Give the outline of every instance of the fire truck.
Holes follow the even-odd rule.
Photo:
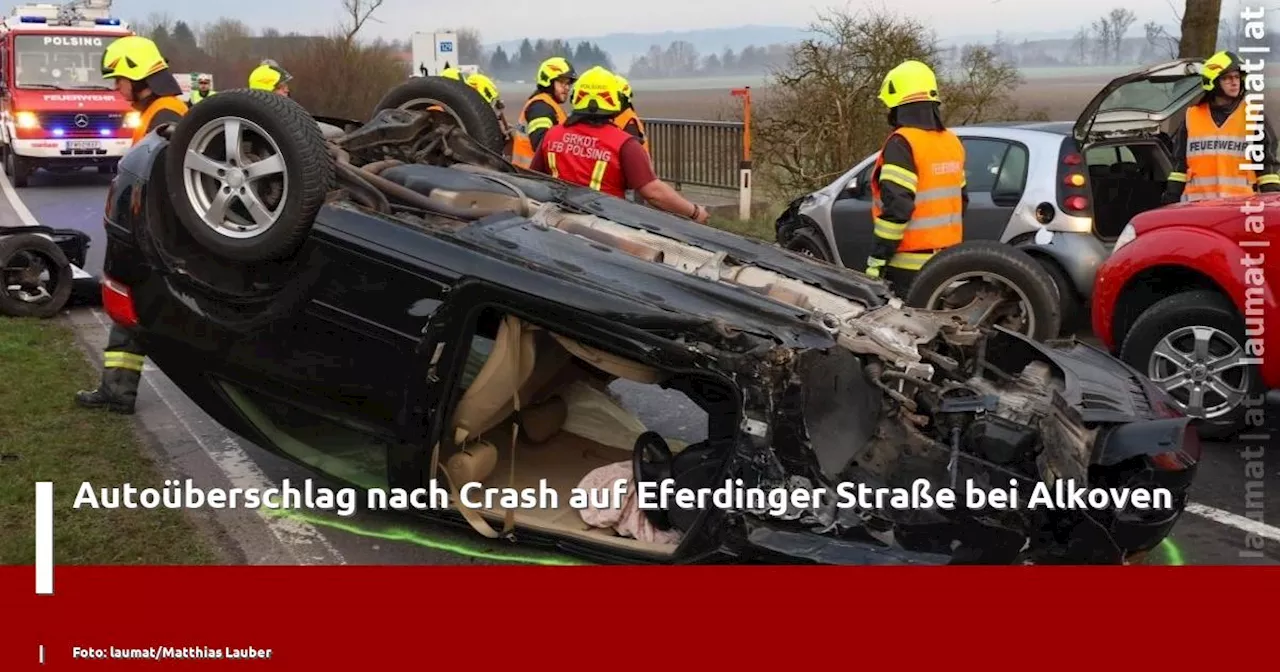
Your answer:
[[[18,4],[0,26],[0,154],[5,172],[15,187],[25,187],[32,173],[39,168],[57,172],[75,171],[95,165],[100,173],[111,173],[129,146],[133,129],[140,121],[140,116],[101,74],[101,59],[106,48],[114,39],[132,34],[125,22],[110,16],[111,0],[77,0],[63,4]]]

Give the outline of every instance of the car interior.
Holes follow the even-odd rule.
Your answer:
[[[508,314],[486,309],[478,319],[460,384],[460,396],[450,415],[438,462],[452,485],[478,481],[488,488],[536,488],[542,479],[559,493],[558,508],[521,508],[513,513],[515,525],[593,543],[611,545],[649,554],[671,555],[697,512],[670,514],[640,511],[633,495],[620,510],[594,503],[588,512],[569,506],[573,488],[599,487],[623,477],[634,483],[633,455],[640,440],[653,440],[656,428],[671,457],[671,476],[679,482],[692,478],[710,480],[720,470],[722,451],[712,450],[736,437],[736,411],[719,382],[676,375],[602,351]],[[626,408],[616,393],[620,386],[651,386],[663,402],[643,414]],[[696,426],[662,424],[664,409],[698,409]],[[507,513],[496,506],[480,513],[491,522],[503,521]],[[593,472],[608,479],[586,481]]]
[[[1092,188],[1095,232],[1103,239],[1114,240],[1129,221],[1138,214],[1161,206],[1161,197],[1166,187],[1168,174],[1172,169],[1166,151],[1153,140],[1138,141],[1134,140],[1118,144],[1098,144],[1085,150],[1085,162],[1088,167],[1090,183]]]

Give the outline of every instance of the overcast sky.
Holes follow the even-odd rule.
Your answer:
[[[463,25],[479,28],[486,43],[519,38],[592,36],[620,32],[650,32],[739,26],[743,24],[805,26],[820,9],[830,7],[893,7],[896,12],[917,14],[931,21],[941,36],[993,33],[997,27],[1015,38],[1018,32],[1071,30],[1118,6],[1126,6],[1138,15],[1133,31],[1137,35],[1146,20],[1175,23],[1173,6],[1180,12],[1185,0],[929,0],[871,0],[867,2],[832,2],[828,0],[643,0],[637,3],[581,0],[386,0],[375,16],[381,22],[367,26],[370,36],[405,39],[413,32]],[[323,30],[341,19],[341,0],[219,0],[210,3],[191,0],[115,0],[115,14],[126,19],[142,19],[152,12],[168,12],[172,17],[200,23],[231,15],[257,28],[269,26],[302,32]],[[1280,0],[1250,0],[1245,6],[1265,6],[1271,9],[1270,25],[1280,27]],[[1224,10],[1235,9],[1238,0],[1223,0]],[[10,1],[3,4],[10,9],[15,3]]]

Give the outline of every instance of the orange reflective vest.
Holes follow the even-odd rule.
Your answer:
[[[634,121],[641,136],[639,139],[647,154],[650,150],[649,136],[647,136],[643,122],[633,109],[635,108],[629,108],[614,117],[616,126],[625,131],[629,123]]]
[[[189,111],[188,106],[178,98],[173,96],[161,96],[152,101],[150,105],[142,112],[139,125],[133,129],[132,144],[136,145],[144,139],[148,133],[153,119],[160,111],[169,110],[183,116]]]
[[[626,183],[621,161],[621,149],[633,136],[611,124],[592,125],[583,123],[571,126],[557,125],[547,132],[540,148],[545,151],[547,166],[552,176],[573,184],[584,186],[624,199]]]
[[[531,138],[532,133],[541,130],[546,130],[555,125],[563,124],[567,117],[560,105],[548,94],[544,92],[538,92],[529,98],[522,109],[514,135],[512,151],[512,164],[521,167],[528,168],[533,160],[535,150]],[[527,114],[532,103],[539,101],[547,103],[554,109],[556,117],[553,121],[540,118],[533,120],[532,129]]]
[[[958,137],[949,130],[931,130],[903,127],[890,134],[902,136],[910,146],[915,165],[915,173],[896,165],[885,165],[883,150],[877,160],[871,186],[873,197],[872,213],[876,235],[881,238],[900,241],[897,252],[887,265],[907,270],[918,270],[938,251],[961,243],[963,239],[963,188],[966,184],[964,147]],[[915,206],[909,223],[901,224],[882,219],[883,209],[880,184],[884,179],[915,192]]]
[[[1187,183],[1183,193],[1183,200],[1192,201],[1253,195],[1257,177],[1255,172],[1241,167],[1253,163],[1247,156],[1249,131],[1246,122],[1246,106],[1240,103],[1221,127],[1215,125],[1209,103],[1190,106],[1186,114],[1187,148]]]

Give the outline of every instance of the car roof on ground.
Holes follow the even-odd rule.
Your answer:
[[[738,284],[708,280],[659,262],[651,262],[579,236],[560,234],[515,213],[495,214],[460,228],[423,230],[399,225],[380,227],[369,219],[378,217],[355,210],[330,207],[319,218],[316,225],[374,240],[437,268],[448,268],[460,276],[485,281],[644,331],[679,331],[718,322],[731,329],[768,338],[785,347],[829,347],[835,343],[830,334],[810,321],[809,311],[768,298],[763,291]],[[842,268],[809,259],[760,241],[706,226],[584,188],[571,188],[561,201],[569,210],[590,213],[625,226],[646,231],[712,252],[725,252],[730,263],[749,264],[826,290],[872,309],[885,305],[892,296],[886,286]]]

